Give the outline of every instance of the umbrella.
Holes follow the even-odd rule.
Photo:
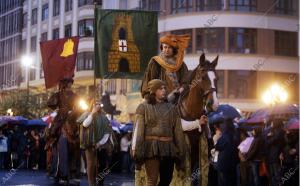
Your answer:
[[[279,104],[281,105],[276,105],[270,108],[269,109],[269,114],[273,116],[291,115],[299,115],[299,105],[293,104]]]
[[[217,113],[213,114],[210,114],[208,118],[208,123],[211,124],[215,124],[223,122],[225,118],[223,114],[224,113]]]
[[[299,118],[292,118],[286,123],[285,128],[289,130],[299,130]]]
[[[40,119],[33,119],[31,120],[27,120],[27,121],[23,123],[23,125],[28,126],[35,126],[46,127],[47,125],[47,123]]]
[[[23,122],[29,119],[22,117],[24,116],[0,116],[0,126],[2,126],[6,124],[18,124]]]
[[[112,129],[118,133],[120,133],[120,126],[121,124],[115,120],[111,120],[110,123],[112,127]]]
[[[230,105],[226,104],[221,104],[223,105],[219,105],[217,111],[213,112],[209,114],[209,117],[213,115],[221,113],[222,114],[227,118],[233,119],[238,118],[242,117],[241,116],[239,111],[234,107]]]
[[[125,133],[126,132],[132,132],[133,130],[133,124],[132,123],[128,123],[120,127],[120,131]]]
[[[213,112],[211,112],[208,116],[209,122],[210,124],[219,123],[223,121],[225,119],[231,119],[240,118],[241,116],[239,111],[234,107],[230,105],[226,104],[221,104],[223,105],[219,105],[217,111]]]
[[[260,109],[253,113],[251,115],[249,118],[243,121],[242,122],[242,123],[255,124],[260,123],[264,123],[268,118],[269,120],[269,114],[270,116],[269,112],[270,113],[268,109],[264,108],[265,109]]]
[[[287,118],[290,116],[299,116],[299,106],[295,104],[288,104],[284,105],[276,105],[270,108],[264,108],[260,109],[253,113],[251,115],[249,118],[243,121],[242,122],[242,123],[255,124],[259,123],[263,123],[273,117]]]

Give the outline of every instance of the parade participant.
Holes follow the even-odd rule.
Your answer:
[[[271,131],[267,134],[266,141],[266,157],[265,159],[267,166],[269,182],[270,182],[272,186],[275,186],[280,185],[280,177],[281,179],[280,173],[281,167],[280,158],[281,151],[282,153],[285,145],[286,145],[284,135],[285,133],[283,129],[284,124],[282,119],[273,119],[272,122],[271,127]]]
[[[81,132],[81,148],[85,149],[85,153],[87,161],[87,170],[88,180],[89,186],[99,185],[103,185],[104,179],[100,174],[103,172],[106,167],[105,163],[105,159],[107,154],[106,149],[107,146],[112,145],[111,137],[112,129],[109,121],[105,115],[102,111],[100,102],[96,102],[93,106],[91,111],[86,118],[85,116],[82,124],[83,128]],[[98,173],[96,176],[96,167],[99,167]],[[97,153],[100,156],[97,159]]]
[[[147,89],[148,95],[145,102],[141,103],[136,110],[136,122],[134,128],[132,147],[133,156],[138,163],[145,164],[147,179],[147,186],[153,186],[157,185],[158,175],[160,180],[158,185],[163,186],[169,185],[171,182],[175,161],[177,169],[182,169],[183,160],[185,156],[184,137],[179,116],[174,106],[170,103],[166,103],[167,90],[166,83],[158,79],[154,79],[150,81],[149,80]]]
[[[52,172],[52,176],[55,176],[58,180],[60,177],[62,182],[67,182],[69,178],[70,166],[73,165],[68,165],[69,161],[68,157],[73,158],[76,156],[68,156],[73,152],[69,152],[70,148],[68,148],[68,140],[75,137],[70,137],[68,132],[67,127],[63,127],[69,117],[75,117],[76,113],[76,107],[77,95],[70,89],[73,83],[73,79],[65,78],[59,81],[59,91],[52,95],[49,99],[47,103],[48,107],[54,110],[58,109],[56,118],[55,117],[50,129],[50,136],[47,141],[45,149],[50,147],[53,151],[52,168],[51,167]]]
[[[143,78],[141,89],[142,97],[146,96],[147,92],[147,83],[153,79],[160,79],[166,82],[166,86],[168,93],[174,92],[175,94],[183,91],[188,82],[188,70],[186,65],[183,61],[184,51],[188,46],[189,39],[190,39],[188,35],[174,35],[170,34],[160,38],[160,44],[161,53],[157,56],[152,57],[145,72],[144,79]],[[174,96],[172,100],[174,102]],[[169,95],[174,95],[173,93]]]

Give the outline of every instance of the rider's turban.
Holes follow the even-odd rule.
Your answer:
[[[188,46],[190,38],[190,36],[188,35],[180,35],[168,34],[160,38],[160,42],[166,44],[167,44],[177,49],[181,50],[185,50]]]

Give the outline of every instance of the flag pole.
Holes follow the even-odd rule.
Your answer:
[[[94,44],[94,96],[93,100],[94,98],[94,103],[95,103],[97,95],[98,89],[98,87],[96,85],[96,54],[95,56],[96,52],[95,50],[96,48]],[[97,23],[96,25],[97,21],[96,18],[95,14],[96,16],[97,6],[97,0],[94,0],[94,42],[96,42],[95,39],[97,32],[95,31],[97,28]],[[96,148],[95,151],[95,160],[96,166],[94,166],[95,170],[95,176],[96,180],[94,180],[96,184],[97,185],[98,185],[97,181],[98,175],[98,153]],[[102,86],[101,83],[100,86]]]
[[[95,48],[95,44],[94,46],[94,73],[93,75],[94,91],[93,99],[95,102],[97,95],[98,90],[97,92],[98,87],[96,85],[96,73],[95,75],[96,71],[95,73],[96,64],[96,60],[95,51],[96,53]],[[94,1],[94,16],[96,13],[97,5],[97,1],[95,0]],[[97,28],[96,25],[97,19],[96,21],[96,16],[93,17],[95,17],[94,20],[94,30],[98,29]],[[95,35],[94,37],[94,43],[95,41]],[[95,34],[96,34],[95,30],[94,33]]]

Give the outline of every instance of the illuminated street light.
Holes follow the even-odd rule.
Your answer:
[[[82,99],[79,101],[79,105],[82,110],[87,110],[88,108],[88,106],[86,102]]]
[[[32,67],[31,66],[33,62],[33,61],[32,57],[28,55],[25,55],[21,57],[21,61],[22,65],[28,68],[28,67]]]
[[[13,114],[12,109],[8,109],[7,111],[7,115],[12,116],[13,116]]]
[[[267,104],[271,104],[282,103],[286,102],[288,98],[288,94],[286,90],[282,87],[277,84],[273,84],[271,87],[264,92],[262,97],[263,101]]]

